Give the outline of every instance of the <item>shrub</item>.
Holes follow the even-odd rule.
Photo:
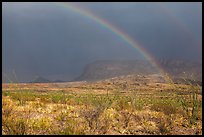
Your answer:
[[[191,96],[190,94],[190,101],[184,97],[182,96],[180,97],[178,101],[180,102],[183,109],[185,113],[185,114],[189,120],[190,125],[194,124],[197,119],[200,119],[200,112],[199,108],[201,108],[201,103],[198,99],[197,95],[194,91]],[[191,108],[189,107],[191,104]]]
[[[4,122],[2,124],[4,132],[8,135],[25,135],[27,130],[27,124],[26,119],[13,116],[10,117],[5,120],[7,121],[3,120]]]

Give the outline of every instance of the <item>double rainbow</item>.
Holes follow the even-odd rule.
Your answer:
[[[144,57],[147,61],[151,63],[153,66],[154,67],[159,71],[166,81],[166,82],[170,82],[171,80],[170,76],[168,76],[168,75],[164,70],[159,64],[157,60],[142,46],[127,34],[111,24],[111,23],[98,16],[94,14],[90,11],[87,9],[82,8],[84,7],[80,7],[80,6],[73,3],[63,2],[56,2],[53,4],[60,6],[64,8],[67,8],[73,11],[74,12],[78,13],[94,21],[102,26],[102,27],[107,29],[120,38],[126,42],[131,46],[138,50]]]

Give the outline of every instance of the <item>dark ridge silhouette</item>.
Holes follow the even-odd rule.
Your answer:
[[[31,83],[55,83],[66,82],[61,80],[56,80],[52,81],[42,77],[37,77],[36,79],[30,82]]]
[[[51,83],[51,81],[42,77],[37,77],[36,79],[30,82],[31,83]]]

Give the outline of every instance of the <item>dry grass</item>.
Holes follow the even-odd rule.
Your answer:
[[[57,84],[3,84],[2,101],[2,134],[11,135],[36,134],[34,135],[45,134],[64,134],[68,135],[73,134],[134,134],[138,135],[147,134],[153,135],[180,134],[202,134],[202,95],[198,94],[202,87],[194,87],[191,85],[176,85],[161,83],[154,83],[138,84],[133,82],[128,84],[126,82],[121,81],[113,83],[104,81],[93,83],[75,83],[69,84],[63,83]]]

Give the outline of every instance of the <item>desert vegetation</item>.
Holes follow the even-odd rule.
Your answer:
[[[198,85],[171,84],[151,82],[146,83],[128,82],[122,80],[118,81],[104,81],[88,83],[83,83],[71,84],[71,86],[66,86],[69,84],[63,83],[20,84],[3,84],[2,93],[2,134],[9,135],[26,135],[33,134],[37,135],[52,134],[68,135],[75,134],[83,135],[90,134],[120,134],[153,135],[197,134],[202,134],[202,87]]]

